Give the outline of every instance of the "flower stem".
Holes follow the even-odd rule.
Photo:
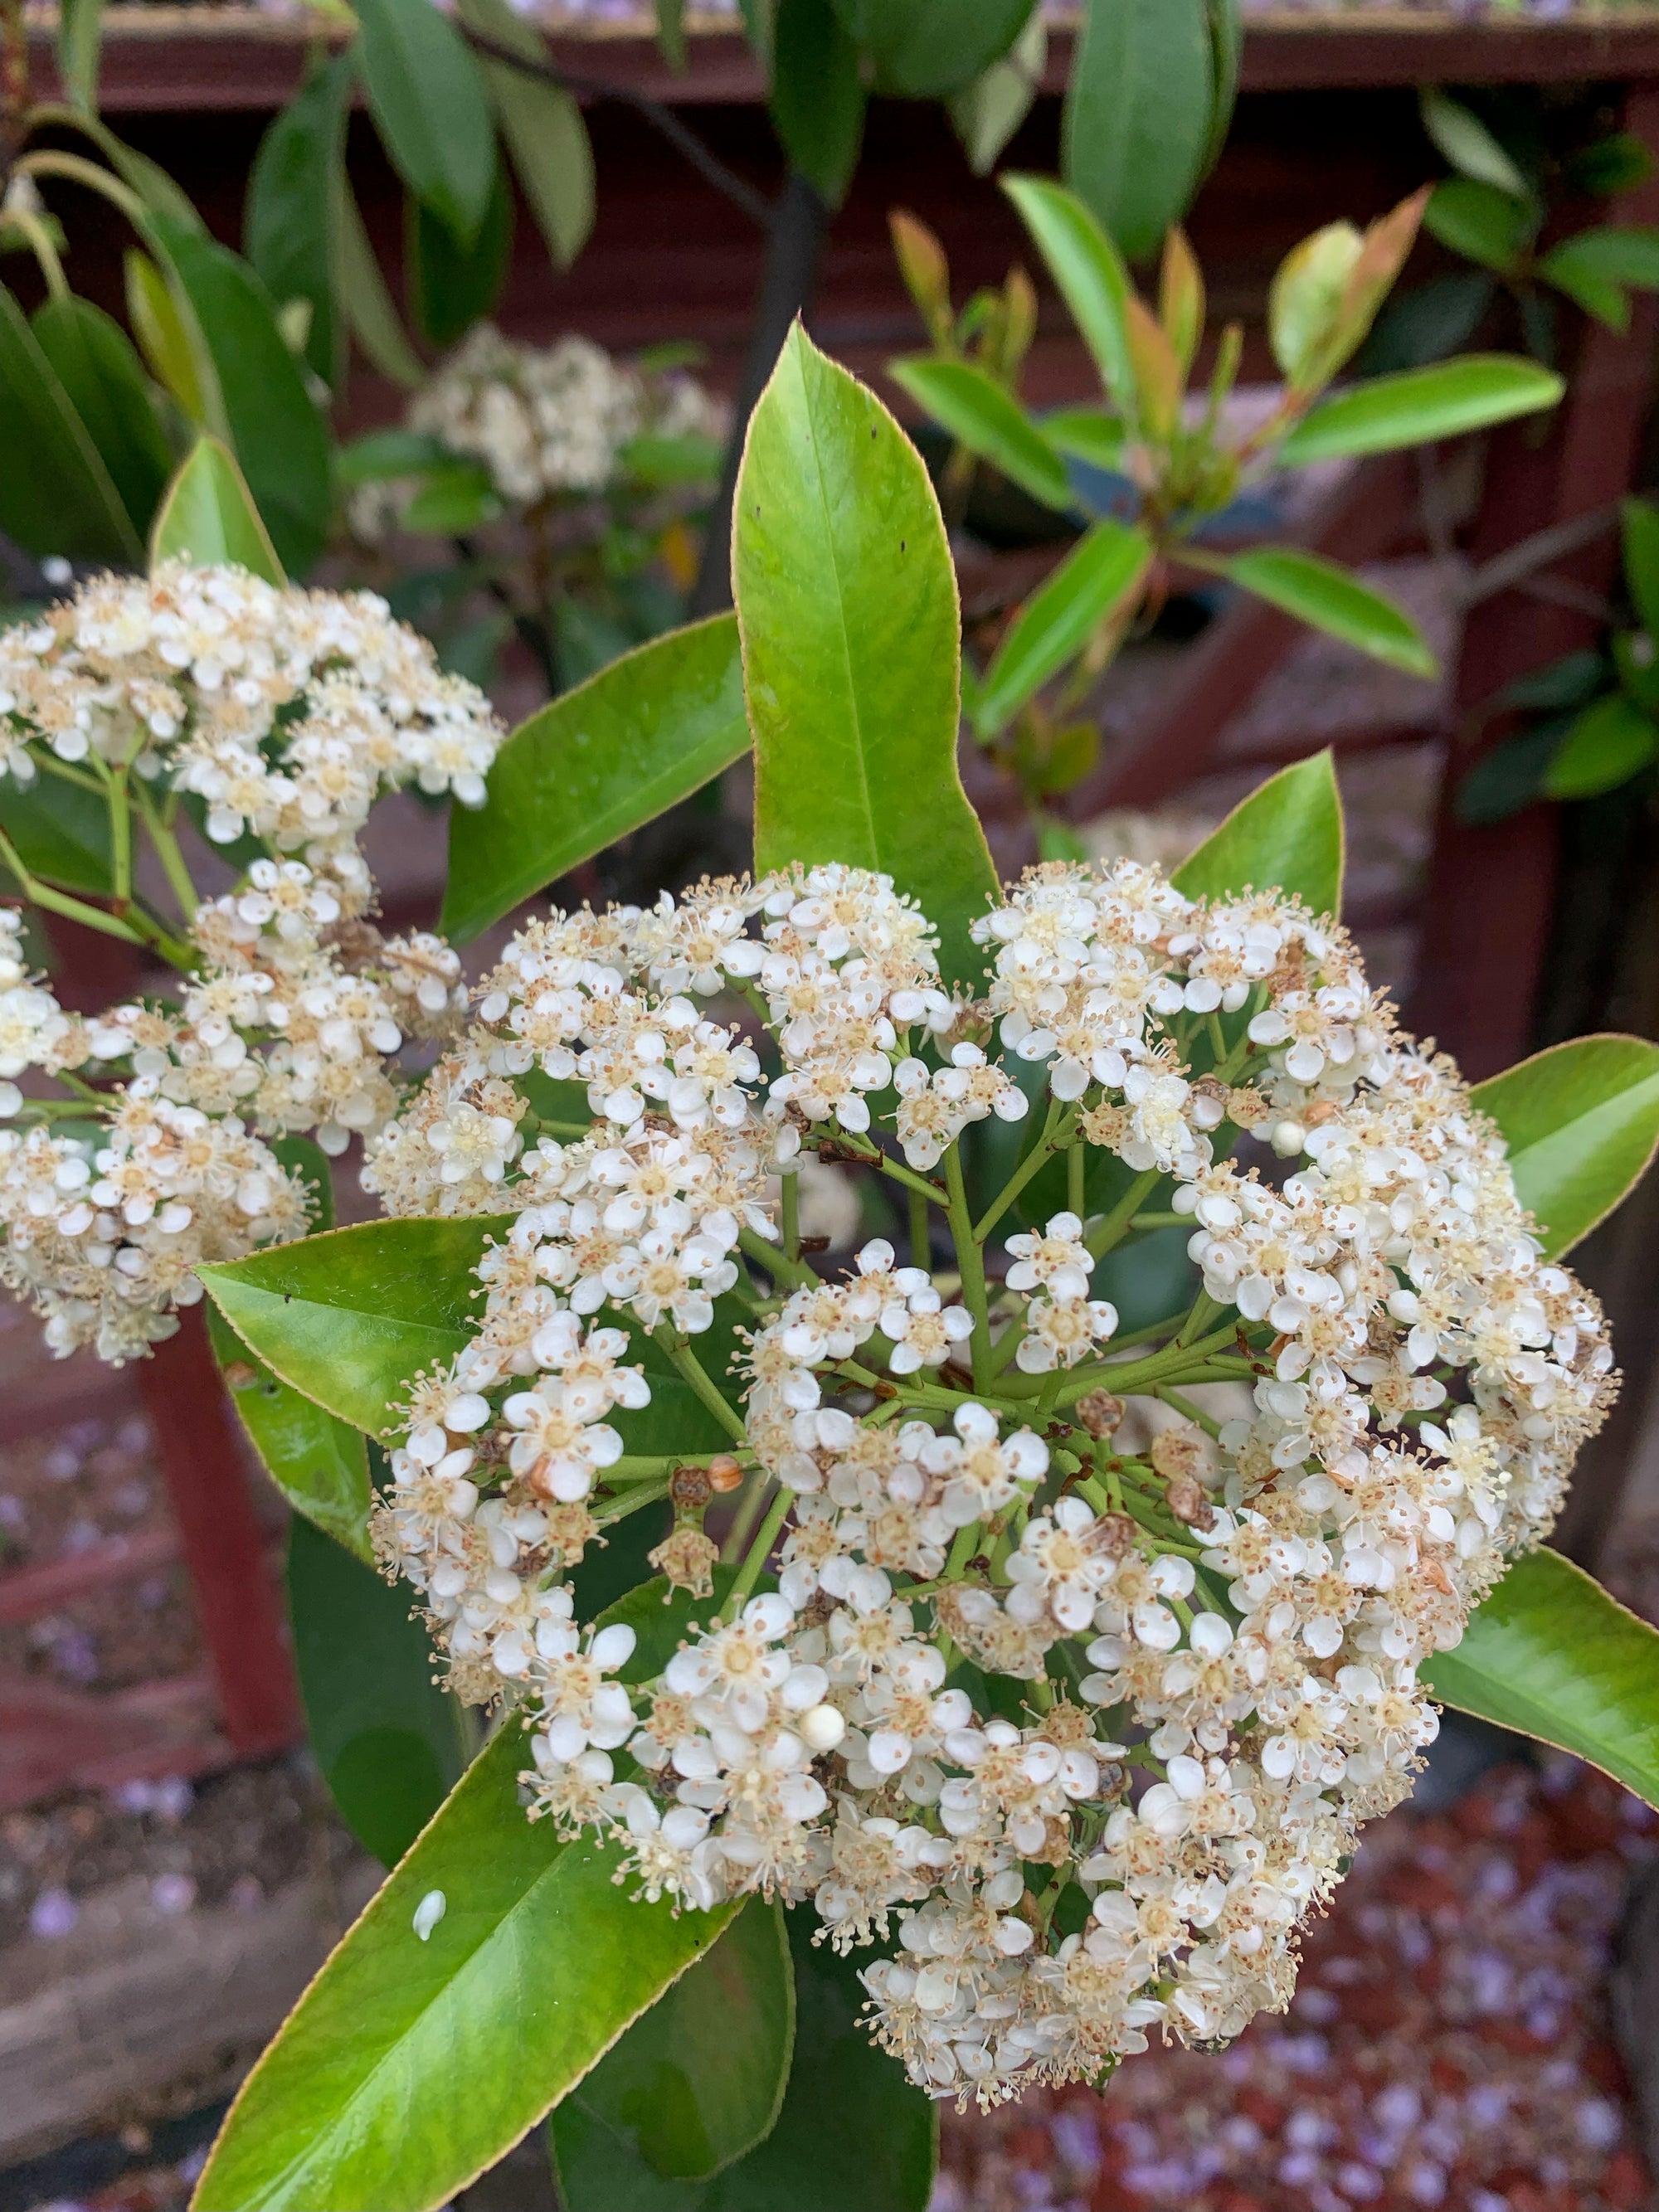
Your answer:
[[[931,1250],[931,1219],[928,1200],[923,1194],[912,1191],[908,1197],[910,1264],[926,1270],[929,1268]]]
[[[969,1209],[959,1142],[953,1142],[944,1157],[950,1199],[949,1218],[962,1278],[963,1299],[975,1323],[971,1342],[974,1386],[977,1391],[986,1389],[990,1349],[988,1297],[981,1246]]]
[[[799,1177],[798,1170],[793,1173],[785,1172],[781,1177],[781,1204],[782,1245],[786,1256],[792,1261],[798,1261],[800,1255],[799,1202]]]
[[[1067,1208],[1082,1221],[1086,1212],[1086,1150],[1082,1141],[1075,1139],[1066,1155]]]
[[[141,776],[130,785],[147,834],[187,925],[193,920],[199,901],[176,836],[161,817]]]
[[[721,1618],[728,1622],[736,1618],[750,1593],[777,1539],[793,1502],[793,1492],[780,1487],[739,1568],[721,1611]]]
[[[1060,1139],[1071,1127],[1073,1108],[1059,1099],[1051,1099],[1044,1127],[1036,1145],[1020,1163],[974,1228],[973,1234],[981,1243],[1024,1188],[1053,1155]]]
[[[687,1341],[664,1322],[653,1332],[654,1340],[659,1344],[703,1405],[739,1444],[747,1447],[749,1441],[744,1422],[700,1364]]]
[[[1154,1168],[1136,1176],[1116,1206],[1098,1222],[1085,1239],[1088,1250],[1097,1261],[1115,1246],[1129,1230],[1144,1200],[1160,1179],[1160,1171]]]
[[[775,1280],[793,1289],[817,1285],[821,1279],[809,1264],[798,1258],[793,1259],[753,1229],[745,1226],[739,1229],[739,1248]]]

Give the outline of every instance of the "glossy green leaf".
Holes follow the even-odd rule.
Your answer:
[[[473,1272],[488,1243],[506,1236],[511,1215],[458,1220],[413,1219],[377,1220],[307,1238],[198,1270],[212,1300],[254,1357],[324,1410],[374,1437],[385,1431],[416,1373],[453,1358],[476,1333],[477,1284]],[[606,1312],[607,1322],[629,1331],[629,1358],[643,1365],[653,1392],[649,1407],[611,1417],[630,1451],[644,1454],[716,1449],[728,1438],[637,1322]],[[699,1345],[711,1373],[724,1374],[738,1310],[717,1301],[715,1327]]]
[[[876,92],[908,98],[940,99],[972,83],[1013,45],[1033,12],[1034,0],[836,0],[837,13],[871,66]]]
[[[1214,61],[1206,0],[1089,0],[1063,109],[1061,165],[1064,176],[1130,258],[1153,253],[1168,228],[1180,221],[1196,187],[1210,140],[1215,102]]]
[[[615,1880],[615,1850],[558,1841],[550,1821],[530,1823],[518,1801],[516,1778],[529,1759],[524,1735],[510,1721],[492,1741],[322,1969],[241,2088],[197,2188],[193,2212],[437,2212],[539,2119],[723,1930],[733,1908],[673,1915],[668,1901],[635,1902]],[[635,1593],[641,1632],[683,1631],[688,1610],[656,1602],[660,1585]],[[411,1926],[416,1905],[436,1889],[447,1907],[424,1943]]]
[[[1538,276],[1570,298],[1586,313],[1622,336],[1629,328],[1632,309],[1629,292],[1623,284],[1573,251],[1577,241],[1570,240],[1540,259],[1536,271]],[[1541,296],[1532,293],[1526,296],[1534,302]]]
[[[1207,176],[1220,157],[1231,128],[1241,73],[1244,28],[1242,0],[1206,0],[1212,53],[1212,106],[1209,134],[1200,155],[1200,179]]]
[[[210,356],[193,316],[175,295],[155,262],[134,247],[124,254],[125,307],[134,337],[153,378],[168,392],[191,423],[222,435],[224,429],[222,399]]]
[[[1053,447],[1096,469],[1115,473],[1121,469],[1127,440],[1124,426],[1117,418],[1098,409],[1077,407],[1054,410],[1040,418],[1042,434]]]
[[[744,2156],[702,2185],[662,2179],[628,2154],[612,2133],[589,2118],[580,2092],[557,2108],[549,2128],[562,2197],[568,2212],[921,2212],[930,2200],[937,2158],[939,2107],[908,2081],[897,2063],[872,2045],[861,2012],[866,1993],[859,1978],[860,1962],[811,1941],[817,1916],[798,1908],[786,1914],[797,1995],[793,2059],[779,2118],[769,2135]]]
[[[1260,547],[1229,559],[1224,571],[1234,582],[1301,621],[1354,647],[1371,657],[1411,674],[1431,678],[1437,671],[1437,659],[1413,622],[1394,602],[1341,566],[1296,547]]]
[[[434,469],[450,465],[455,458],[450,448],[431,434],[392,426],[366,433],[337,450],[335,458],[336,473],[342,483],[352,485],[422,476]]]
[[[331,179],[335,291],[351,330],[370,365],[405,390],[417,389],[426,379],[426,368],[405,334],[367,233],[343,161],[337,163]]]
[[[1346,846],[1345,820],[1332,756],[1328,749],[1279,771],[1246,798],[1174,872],[1175,885],[1190,897],[1219,898],[1275,886],[1298,896],[1314,914],[1340,916]]]
[[[1558,1258],[1571,1249],[1618,1206],[1646,1170],[1659,1144],[1659,1046],[1639,1037],[1601,1033],[1549,1048],[1474,1088],[1474,1103],[1493,1120],[1506,1140],[1517,1194],[1537,1220],[1547,1257]]]
[[[1470,109],[1438,88],[1426,88],[1419,94],[1419,108],[1425,131],[1440,154],[1462,177],[1483,182],[1522,201],[1530,198],[1530,186],[1510,155],[1492,132]]]
[[[592,231],[595,204],[593,160],[586,123],[574,95],[559,86],[483,56],[479,60],[489,96],[520,185],[553,258],[561,268],[571,264]],[[547,64],[546,49],[533,26],[504,0],[459,0],[459,17],[468,27],[532,64]]]
[[[169,557],[185,558],[198,567],[233,562],[280,587],[285,580],[283,567],[234,457],[216,439],[204,435],[180,465],[156,512],[150,542],[150,565]]]
[[[840,206],[856,166],[862,138],[866,99],[857,45],[847,32],[830,0],[779,0],[774,18],[771,118],[791,161],[830,208]]]
[[[485,807],[451,811],[449,866],[441,927],[462,943],[577,864],[702,787],[743,754],[749,744],[735,618],[728,613],[667,634],[635,649],[532,716],[503,746],[489,773]]]
[[[1595,702],[1574,720],[1553,754],[1543,779],[1543,792],[1551,798],[1565,800],[1591,798],[1624,784],[1659,755],[1659,724],[1638,704],[1618,692]]]
[[[1625,1608],[1581,1569],[1547,1547],[1521,1556],[1469,1618],[1460,1645],[1428,1659],[1420,1672],[1431,1693],[1443,1703],[1585,1758],[1652,1805],[1659,1806],[1659,1631]]]
[[[1073,505],[1065,465],[1015,398],[981,369],[968,362],[915,356],[889,362],[889,375],[962,445],[999,468],[1004,475],[1046,505],[1064,510]]]
[[[590,2162],[578,2159],[562,2178],[565,2212],[608,2212],[633,2201],[639,2185],[705,2183],[753,2148],[777,2120],[790,2068],[794,2033],[794,1981],[782,1906],[755,1899],[742,1908],[718,1941],[612,2048],[555,2112],[549,2128],[556,2159],[568,2118],[580,2113],[578,2141],[594,2132],[605,2138],[605,2185],[596,2194]],[[624,2171],[631,2176],[620,2190],[609,2185]]]
[[[511,257],[514,216],[512,193],[503,167],[496,164],[485,212],[475,236],[462,245],[433,210],[416,198],[408,202],[405,243],[406,292],[411,315],[417,330],[435,349],[448,349],[495,308]]]
[[[410,1611],[416,1595],[406,1583],[390,1587],[374,1569],[297,1517],[290,1528],[287,1581],[295,1666],[306,1712],[309,1747],[342,1815],[364,1848],[389,1868],[401,1859],[464,1771],[465,1709],[434,1680],[437,1657],[428,1632]]]
[[[977,975],[983,965],[967,930],[996,892],[995,870],[957,771],[959,624],[955,578],[941,515],[921,459],[873,394],[817,349],[797,323],[750,421],[734,509],[734,573],[747,701],[756,749],[755,865],[763,872],[796,861],[837,860],[890,873],[901,893],[915,896],[941,932],[941,966],[948,981]]]
[[[389,157],[411,192],[445,224],[460,246],[471,244],[484,221],[496,169],[495,136],[480,71],[460,32],[428,0],[360,0],[357,50],[368,103]]]
[[[3,825],[28,872],[46,882],[72,892],[106,896],[113,891],[112,862],[107,806],[101,794],[42,770],[27,786],[8,777],[0,787],[3,805]]]
[[[92,302],[72,294],[47,299],[32,318],[33,332],[104,463],[134,529],[143,536],[173,468],[173,457],[150,396],[150,389],[131,343],[118,324]]]
[[[1096,363],[1108,392],[1125,415],[1134,414],[1136,384],[1127,338],[1127,306],[1132,288],[1120,252],[1079,197],[1042,178],[1015,174],[1001,180],[1031,235]]]
[[[1042,76],[1048,49],[1047,29],[1039,14],[1034,14],[1007,53],[992,64],[980,77],[950,98],[948,112],[975,175],[988,174],[1033,105]]]
[[[36,556],[58,555],[132,565],[141,557],[142,541],[91,436],[10,290],[0,284],[0,416],[6,427],[6,456],[0,471],[0,530]]]
[[[1537,364],[1510,355],[1477,355],[1353,384],[1316,404],[1278,448],[1276,458],[1283,466],[1300,466],[1315,460],[1386,452],[1448,438],[1556,405],[1565,389],[1562,378]]]
[[[102,33],[102,0],[59,0],[57,50],[58,71],[61,83],[73,106],[88,113],[96,113]]]
[[[335,217],[331,179],[343,156],[344,119],[355,76],[355,58],[343,52],[315,71],[270,123],[262,138],[251,171],[244,221],[246,255],[273,299],[280,304],[301,298],[312,308],[305,353],[311,368],[337,390],[343,373],[345,332],[334,281],[337,254],[332,234]]]
[[[1552,249],[1539,263],[1538,273],[1572,293],[1572,277],[1589,277],[1612,285],[1648,289],[1659,289],[1659,226],[1599,226],[1577,233]]]
[[[1431,195],[1423,215],[1423,228],[1448,248],[1500,273],[1512,269],[1529,245],[1539,222],[1533,207],[1492,185],[1465,178],[1455,178],[1438,184]]]
[[[411,531],[454,536],[471,532],[501,514],[504,505],[484,465],[474,461],[453,459],[428,472],[403,512],[403,526]]]
[[[1024,604],[994,658],[974,705],[974,723],[981,739],[994,736],[1048,679],[1075,657],[1101,623],[1122,609],[1141,586],[1152,556],[1152,544],[1142,531],[1107,518],[1096,523],[1048,579]]]
[[[295,1510],[334,1541],[368,1562],[372,1559],[367,1534],[371,1488],[365,1437],[276,1377],[263,1362],[256,1360],[216,1309],[210,1312],[210,1329],[234,1406],[264,1466]]]
[[[326,428],[276,325],[270,299],[250,266],[229,250],[162,215],[151,216],[151,228],[165,247],[198,321],[217,374],[232,446],[279,557],[289,573],[304,574],[322,550],[331,520],[332,495]]]

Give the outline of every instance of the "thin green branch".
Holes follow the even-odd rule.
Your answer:
[[[1129,1230],[1146,1198],[1161,1179],[1161,1172],[1154,1168],[1136,1176],[1116,1206],[1100,1220],[1085,1238],[1088,1250],[1097,1261],[1114,1247]]]
[[[157,812],[153,798],[142,776],[132,781],[130,787],[149,842],[166,875],[186,926],[194,920],[199,899],[177,837]]]
[[[1074,1109],[1068,1103],[1051,1098],[1044,1127],[1035,1146],[1017,1167],[973,1230],[973,1237],[981,1243],[1028,1182],[1037,1174],[1058,1148],[1060,1139],[1070,1129]]]
[[[961,1273],[963,1300],[974,1322],[970,1342],[975,1389],[986,1389],[991,1351],[988,1298],[982,1249],[969,1209],[959,1140],[951,1144],[944,1155],[949,1202],[949,1219]]]
[[[747,1447],[749,1441],[743,1419],[707,1373],[685,1340],[667,1323],[659,1323],[653,1333],[654,1340],[665,1351],[678,1371],[690,1385],[699,1400],[738,1444]]]
[[[739,1249],[776,1281],[792,1289],[819,1285],[821,1279],[808,1263],[799,1259],[791,1259],[781,1249],[745,1224],[739,1229]]]
[[[781,1530],[793,1501],[794,1492],[781,1487],[753,1540],[733,1582],[722,1610],[722,1618],[728,1621],[735,1619],[750,1595]]]

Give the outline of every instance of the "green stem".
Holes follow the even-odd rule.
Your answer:
[[[1138,1232],[1183,1224],[1192,1225],[1193,1217],[1170,1212],[1162,1212],[1136,1214],[1128,1226]]]
[[[161,817],[141,776],[130,786],[148,837],[163,870],[187,926],[194,920],[199,901],[177,838]]]
[[[33,756],[40,768],[46,772],[87,790],[101,794],[103,787],[97,776],[59,759],[48,750]]]
[[[819,1285],[821,1279],[806,1261],[791,1258],[776,1245],[745,1225],[739,1230],[739,1248],[777,1282],[786,1285],[791,1289]]]
[[[1074,1140],[1066,1155],[1067,1189],[1067,1207],[1081,1222],[1086,1215],[1086,1176],[1087,1158],[1085,1147],[1080,1140]]]
[[[908,1216],[910,1256],[912,1265],[925,1270],[929,1269],[931,1253],[931,1218],[927,1199],[921,1194],[913,1191],[908,1194]]]
[[[781,1206],[782,1245],[786,1255],[791,1261],[798,1261],[800,1255],[799,1205],[799,1178],[798,1170],[794,1172],[784,1172],[781,1177]]]
[[[1097,1261],[1114,1247],[1129,1230],[1143,1201],[1161,1178],[1160,1171],[1155,1169],[1140,1173],[1133,1181],[1116,1206],[1098,1222],[1085,1238],[1089,1251]]]
[[[26,897],[46,910],[129,943],[142,944],[145,939],[130,923],[44,884],[27,870],[10,838],[0,830],[0,858],[15,878]]]
[[[747,1448],[749,1441],[744,1422],[702,1367],[687,1341],[682,1338],[666,1323],[659,1323],[653,1334],[701,1401],[738,1444]]]
[[[1220,1308],[1206,1291],[1200,1289],[1187,1317],[1176,1338],[1176,1344],[1183,1347],[1188,1346]]]
[[[760,1574],[793,1504],[794,1492],[781,1487],[751,1543],[721,1609],[722,1618],[728,1622],[737,1618]]]
[[[631,1486],[628,1494],[619,1500],[608,1502],[595,1512],[593,1517],[600,1525],[607,1526],[666,1497],[670,1489],[667,1480]]]
[[[974,1383],[976,1391],[986,1389],[990,1346],[988,1298],[982,1251],[968,1205],[959,1142],[953,1142],[944,1157],[950,1199],[949,1218],[961,1274],[963,1302],[974,1321],[971,1345]]]
[[[1073,1371],[1060,1394],[1059,1405],[1067,1407],[1095,1388],[1104,1387],[1120,1396],[1144,1391],[1147,1385],[1167,1380],[1206,1379],[1203,1357],[1232,1339],[1231,1326],[1195,1344],[1170,1346],[1142,1360],[1125,1363],[1103,1363]]]
[[[100,763],[111,835],[112,891],[115,901],[123,906],[131,900],[132,890],[132,854],[131,816],[127,793],[127,771],[125,763],[111,768]]]
[[[1156,1387],[1155,1395],[1167,1403],[1184,1418],[1201,1428],[1213,1438],[1218,1438],[1222,1425],[1168,1384],[1161,1384]]]
[[[744,1557],[771,1491],[771,1479],[763,1474],[746,1488],[737,1501],[737,1509],[721,1550],[722,1564],[733,1565]]]
[[[1070,1129],[1074,1111],[1073,1106],[1058,1099],[1051,1099],[1043,1130],[1030,1152],[1022,1160],[972,1231],[974,1237],[981,1243],[1028,1183],[1058,1149],[1059,1139]]]

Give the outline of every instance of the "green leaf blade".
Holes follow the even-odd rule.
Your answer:
[[[1015,398],[972,363],[916,357],[889,363],[889,374],[957,441],[1048,506],[1065,511],[1073,501],[1064,464]]]
[[[1020,214],[1082,334],[1109,393],[1125,415],[1133,415],[1137,387],[1127,336],[1127,307],[1132,287],[1117,247],[1081,199],[1047,179],[1017,174],[1002,179],[1003,188]]]
[[[734,564],[746,696],[756,750],[756,866],[763,872],[794,862],[839,861],[886,872],[940,927],[942,969],[950,980],[975,976],[983,968],[968,927],[996,894],[995,870],[957,770],[959,620],[954,574],[939,510],[921,458],[875,396],[816,349],[797,324],[751,420],[736,501]]]
[[[152,527],[149,552],[151,567],[167,558],[182,558],[195,565],[237,564],[279,588],[287,581],[281,563],[240,469],[228,450],[218,440],[204,434],[179,467],[158,507]]]
[[[1421,1669],[1427,1687],[1443,1702],[1577,1754],[1600,1768],[1652,1805],[1659,1806],[1659,1632],[1621,1606],[1579,1568],[1546,1547],[1522,1555],[1468,1619],[1461,1644],[1431,1657]]]
[[[1212,137],[1216,104],[1215,58],[1206,0],[1115,0],[1087,9],[1068,87],[1062,124],[1062,168],[1066,179],[1132,260],[1154,252],[1166,229],[1180,221],[1199,180]]]
[[[1315,405],[1278,448],[1275,457],[1281,466],[1296,467],[1324,459],[1369,455],[1445,439],[1553,407],[1565,389],[1562,378],[1529,361],[1504,355],[1473,355],[1419,368],[1403,370],[1347,386]]]
[[[1584,799],[1619,787],[1659,756],[1659,726],[1641,707],[1620,694],[1613,694],[1593,703],[1576,718],[1564,734],[1543,777],[1542,788],[1547,796],[1559,800]]]
[[[1437,672],[1437,661],[1413,622],[1395,603],[1338,564],[1298,548],[1261,546],[1231,558],[1224,566],[1230,580],[1292,617],[1404,672],[1430,679]]]
[[[749,749],[736,619],[728,613],[667,634],[629,653],[526,720],[502,748],[489,772],[485,807],[451,811],[449,872],[441,927],[452,939],[463,943],[584,860],[707,784]]]
[[[142,541],[97,447],[12,292],[0,284],[0,413],[6,425],[6,458],[0,472],[0,529],[37,557],[57,554],[132,565],[141,557]]]
[[[299,1516],[367,1565],[373,1559],[368,1533],[371,1487],[364,1434],[325,1410],[276,1376],[264,1362],[256,1361],[217,1309],[210,1305],[208,1327],[235,1411],[272,1480]]]
[[[1582,1037],[1547,1048],[1474,1088],[1473,1103],[1494,1121],[1506,1140],[1517,1194],[1536,1218],[1547,1258],[1560,1258],[1618,1206],[1646,1170],[1659,1144],[1659,1046],[1638,1037],[1612,1033]]]
[[[143,538],[173,467],[173,453],[156,413],[138,357],[122,327],[89,301],[70,295],[47,299],[31,320],[34,335],[104,464],[135,532]]]
[[[861,143],[866,102],[858,45],[847,30],[830,0],[778,0],[773,27],[771,118],[790,161],[830,209],[840,206],[856,167]]]
[[[1337,917],[1340,911],[1346,846],[1346,823],[1332,755],[1328,749],[1279,771],[1242,802],[1173,873],[1175,886],[1190,897],[1223,898],[1273,885],[1299,896],[1313,913]]]
[[[316,71],[273,120],[261,140],[251,172],[244,223],[246,256],[276,303],[303,298],[312,308],[305,355],[314,372],[337,391],[344,368],[345,333],[334,282],[335,252],[331,177],[343,161],[347,106],[355,78],[355,63],[350,54],[341,54]]]
[[[1021,609],[991,664],[975,704],[974,722],[982,739],[996,734],[1042,685],[1081,650],[1098,625],[1121,610],[1139,589],[1153,555],[1150,541],[1141,531],[1107,519],[1097,523]]]
[[[434,2212],[510,2147],[588,2071],[618,2035],[720,1936],[733,1909],[674,1916],[667,1902],[635,1903],[613,1881],[615,1854],[586,1843],[560,1844],[547,1823],[530,1823],[518,1801],[516,1776],[528,1758],[523,1734],[510,1722],[477,1760],[326,1964],[244,2085],[196,2190],[194,2212]],[[447,1909],[423,1944],[411,1928],[416,1906],[434,1889],[443,1892]]]
[[[479,69],[455,26],[427,0],[361,0],[358,48],[362,79],[372,114],[391,160],[411,192],[442,222],[462,249],[472,244],[483,222],[495,173],[495,137]]]

